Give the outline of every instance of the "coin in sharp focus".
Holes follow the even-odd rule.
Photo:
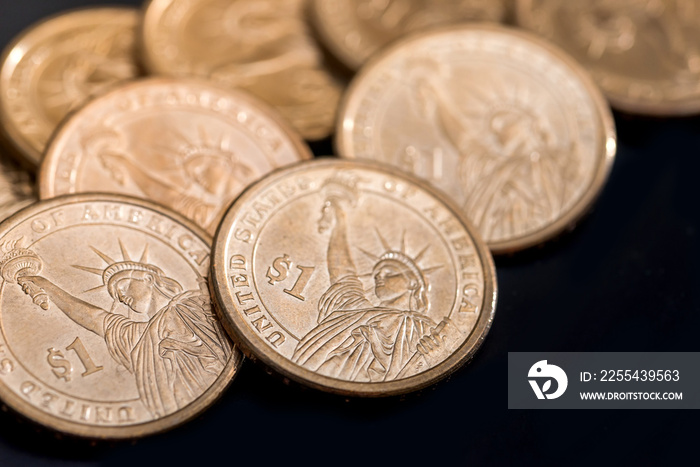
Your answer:
[[[700,2],[683,0],[628,0],[576,2],[560,0],[519,0],[517,4],[517,20],[520,25],[538,33],[556,43],[572,55],[590,71],[614,107],[627,112],[663,116],[684,115],[700,113],[700,30],[697,25],[700,20]]]
[[[0,146],[0,222],[19,210],[36,201],[36,196],[34,192],[35,183],[31,174],[18,165],[19,164],[3,152],[3,148]]]
[[[490,253],[458,210],[444,196],[422,181],[398,174],[390,167],[369,162],[329,159],[303,163],[273,173],[246,191],[229,209],[216,236],[212,264],[212,290],[225,326],[245,352],[286,377],[324,391],[354,396],[385,396],[409,392],[429,385],[451,373],[472,357],[483,341],[493,320],[496,300],[496,277]]]
[[[211,405],[226,388],[241,365],[242,355],[232,344],[214,313],[207,283],[210,261],[211,239],[205,232],[180,216],[149,202],[119,195],[87,194],[62,197],[38,203],[17,213],[0,225],[0,270],[2,281],[0,300],[0,399],[15,411],[51,429],[83,437],[116,439],[140,437],[172,428],[191,419]]]
[[[482,21],[499,22],[504,20],[507,12],[506,0],[389,0],[382,1],[367,0],[311,0],[313,24],[328,49],[350,69],[357,70],[367,61],[369,57],[399,38],[416,31],[437,26],[472,21]]]
[[[63,194],[97,191],[129,194],[159,202],[186,216],[210,232],[214,232],[225,209],[246,186],[275,168],[312,157],[309,147],[276,113],[257,99],[242,91],[225,89],[206,82],[165,78],[151,78],[127,84],[96,98],[65,121],[48,145],[39,176],[39,196],[44,199]]]
[[[535,245],[556,235],[574,223],[590,206],[601,190],[611,167],[616,149],[615,129],[610,111],[600,92],[585,72],[565,52],[530,34],[492,25],[465,25],[422,33],[400,41],[367,65],[352,84],[341,108],[336,144],[338,153],[343,157],[373,159],[394,165],[426,179],[452,197],[476,226],[494,253],[512,252]]]
[[[227,86],[245,89],[273,106],[307,139],[319,139],[329,136],[333,130],[342,88],[339,79],[324,67],[324,59],[310,32],[305,20],[305,0],[198,0],[183,2],[176,0],[151,0],[146,6],[142,32],[146,67],[153,73],[175,76],[196,76],[205,77]]]
[[[122,81],[133,78],[140,74],[136,59],[136,30],[139,20],[138,10],[131,8],[108,8],[101,7],[73,11],[52,17],[31,27],[21,34],[4,52],[0,70],[0,122],[18,155],[28,166],[35,167],[39,165],[45,145],[58,123],[70,112],[95,95]]]

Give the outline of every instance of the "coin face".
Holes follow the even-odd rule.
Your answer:
[[[472,356],[489,330],[494,314],[496,287],[494,269],[489,252],[457,210],[430,186],[394,173],[389,167],[364,162],[329,159],[300,164],[274,173],[245,192],[229,210],[216,237],[212,264],[213,290],[230,333],[250,355],[288,377],[319,389],[353,396],[379,396],[403,393],[427,386],[455,370]]]
[[[151,0],[146,8],[143,29],[143,41],[146,66],[154,73],[178,76],[195,76],[206,77],[226,86],[245,89],[275,107],[306,139],[319,139],[330,135],[333,129],[342,87],[340,83],[324,66],[322,55],[311,35],[305,20],[304,0],[193,0],[184,2],[173,0]]]
[[[700,113],[700,29],[696,26],[700,20],[700,2],[684,0],[599,0],[584,2],[575,2],[560,0],[520,0],[517,4],[517,19],[519,24],[544,36],[564,48],[590,71],[614,107],[630,112],[654,115],[682,115]]]
[[[503,21],[506,14],[506,0],[386,0],[382,1],[370,0],[311,0],[314,25],[326,45],[345,65],[354,70],[359,69],[369,57],[393,41],[412,32],[436,26],[471,21]]]
[[[212,404],[230,382],[242,361],[241,353],[230,342],[213,311],[207,284],[211,246],[209,236],[180,216],[145,201],[113,195],[75,195],[42,202],[24,210],[0,224],[0,273],[3,279],[0,288],[0,397],[7,405],[36,422],[59,431],[92,438],[132,438],[166,430],[187,421]]]
[[[71,116],[56,133],[47,149],[39,178],[40,197],[44,199],[63,194],[97,191],[130,194],[159,202],[186,216],[211,233],[215,231],[225,208],[246,186],[275,168],[311,157],[310,150],[296,133],[263,103],[241,91],[223,89],[204,82],[163,78],[155,78],[131,83],[101,96]]]
[[[344,157],[372,159],[391,164],[424,178],[450,195],[478,228],[494,253],[514,251],[537,244],[557,234],[578,219],[593,202],[607,177],[616,149],[615,132],[611,114],[600,93],[581,68],[564,53],[531,35],[496,26],[465,26],[422,33],[398,43],[367,65],[353,83],[341,109],[336,145],[339,154]]]
[[[33,177],[13,160],[2,152],[2,148],[0,148],[0,221],[1,221],[28,205],[36,201],[36,196],[34,193],[34,185]]]
[[[139,19],[138,10],[127,8],[91,8],[63,14],[53,17],[30,28],[23,33],[5,50],[0,71],[0,120],[8,138],[29,165],[38,166],[47,141],[57,125],[66,115],[90,98],[121,81],[133,78],[139,74],[135,53],[136,29]]]

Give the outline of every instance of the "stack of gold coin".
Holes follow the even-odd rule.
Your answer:
[[[345,0],[149,0],[142,9],[92,8],[58,15],[30,28],[5,49],[0,72],[0,120],[11,151],[27,168],[38,169],[38,193],[41,200],[0,223],[0,271],[6,291],[0,297],[1,347],[8,350],[0,362],[0,398],[13,409],[52,429],[85,437],[128,438],[158,432],[185,422],[212,404],[230,382],[243,359],[237,348],[282,376],[323,391],[352,396],[390,396],[424,388],[452,373],[474,356],[493,323],[498,292],[492,254],[511,253],[543,243],[575,224],[596,200],[611,170],[617,144],[611,111],[589,73],[562,49],[532,34],[494,24],[508,18],[507,1]],[[7,216],[33,201],[31,176],[13,168],[7,172]],[[518,3],[518,20],[532,29],[554,22],[530,0]],[[304,140],[326,139],[334,133],[338,158],[315,160]],[[611,101],[633,109],[648,92],[629,92],[622,99],[595,74]],[[676,83],[693,81],[695,49],[680,57],[689,73],[674,74]],[[357,73],[349,87],[334,61]],[[610,44],[589,44],[589,53],[603,55]],[[677,102],[689,94],[667,91]]]

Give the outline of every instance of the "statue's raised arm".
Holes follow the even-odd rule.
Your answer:
[[[48,295],[50,302],[57,306],[63,313],[73,321],[88,330],[102,337],[105,335],[104,325],[105,319],[108,315],[108,311],[88,303],[73,296],[42,276],[25,276],[17,279],[18,283],[22,288],[25,293],[29,293],[30,287],[30,283],[42,290]]]
[[[327,253],[327,264],[331,285],[346,276],[358,276],[356,267],[353,261],[348,240],[347,210],[355,205],[357,201],[356,186],[357,180],[337,176],[325,181],[323,188],[325,199],[322,209],[322,214],[318,224],[320,234],[330,230],[331,232]]]

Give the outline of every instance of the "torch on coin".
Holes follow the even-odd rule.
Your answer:
[[[40,257],[30,249],[24,248],[18,246],[19,241],[3,245],[5,253],[0,261],[0,274],[5,281],[9,283],[16,283],[21,286],[26,293],[31,296],[33,302],[44,310],[48,310],[49,306],[48,296],[44,290],[29,282],[22,285],[18,279],[25,276],[35,276],[39,274],[43,267],[43,263]]]

